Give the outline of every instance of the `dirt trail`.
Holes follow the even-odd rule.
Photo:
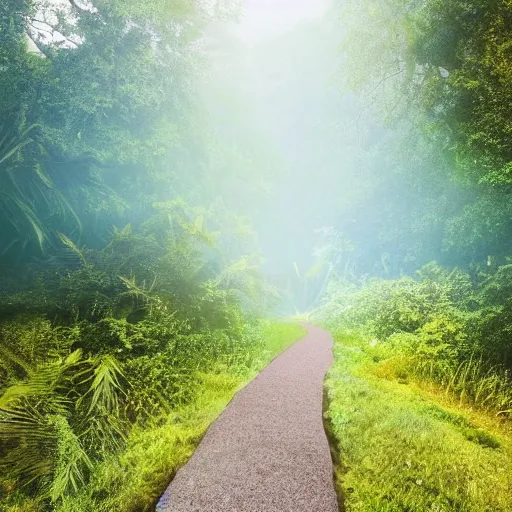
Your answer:
[[[158,504],[157,512],[337,512],[338,508],[333,483],[330,453],[322,421],[322,389],[324,374],[332,362],[332,340],[326,331],[310,326],[308,335],[273,361],[256,379],[238,393],[222,414],[211,426],[192,457],[178,473]]]

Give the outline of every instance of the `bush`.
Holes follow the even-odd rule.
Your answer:
[[[407,380],[410,376],[435,382],[473,403],[499,411],[508,411],[512,406],[510,374],[512,367],[512,330],[512,301],[508,294],[512,288],[512,266],[499,267],[493,271],[477,272],[476,280],[458,270],[449,271],[432,263],[419,270],[416,279],[406,278],[395,280],[373,279],[358,289],[352,286],[341,292],[331,289],[327,304],[316,313],[322,322],[335,332],[344,329],[355,330],[377,338],[365,349],[375,362],[381,362],[380,373]]]

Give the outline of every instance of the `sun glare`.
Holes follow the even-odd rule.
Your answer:
[[[246,0],[243,10],[242,21],[238,29],[238,31],[241,37],[248,40],[258,40],[273,37],[289,30],[299,23],[306,20],[320,17],[326,12],[331,0]]]

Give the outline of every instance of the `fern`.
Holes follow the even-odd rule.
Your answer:
[[[94,358],[84,359],[80,350],[76,350],[64,358],[60,358],[32,369],[26,380],[9,386],[0,398],[0,437],[15,446],[0,461],[0,465],[26,486],[35,481],[54,502],[68,492],[79,489],[93,466],[86,449],[97,446],[115,448],[124,437],[122,425],[118,419],[119,399],[125,395],[120,382],[124,377],[118,362],[110,355]],[[29,367],[26,363],[20,362],[23,366]]]
[[[74,254],[79,258],[84,267],[88,267],[88,263],[85,257],[83,250],[81,250],[76,246],[74,242],[65,235],[61,233],[58,233],[59,238],[64,245]]]

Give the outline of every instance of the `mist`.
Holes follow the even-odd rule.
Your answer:
[[[347,510],[510,511],[510,452],[512,280],[511,6],[506,0],[462,2],[427,0],[0,0],[0,507],[1,511],[68,512],[153,510],[179,468],[183,467],[210,425],[236,394],[286,349],[280,371],[290,370],[313,401],[294,417],[315,414],[321,443],[328,428],[340,502],[347,499]],[[271,395],[254,418],[281,418],[298,392],[290,383],[281,408]],[[321,356],[314,380],[303,362]],[[287,445],[304,455],[302,431]]]
[[[341,126],[356,125],[358,121],[357,106],[350,91],[343,93],[337,80],[340,70],[339,54],[340,36],[336,14],[328,14],[329,8],[314,2],[298,5],[288,2],[270,6],[263,2],[252,2],[244,8],[240,25],[227,24],[216,26],[209,35],[208,40],[212,58],[211,73],[203,87],[203,99],[208,110],[213,113],[214,127],[227,143],[245,155],[252,167],[234,191],[228,182],[223,193],[231,204],[243,198],[242,212],[250,217],[257,232],[267,274],[282,277],[294,272],[295,263],[305,274],[316,260],[314,251],[322,242],[321,229],[333,226],[338,222],[339,206],[350,194],[348,183],[354,171],[354,135]]]
[[[388,34],[376,24],[368,35],[351,3],[289,2],[276,3],[247,2],[241,12],[239,23],[217,24],[209,34],[212,69],[202,95],[215,128],[236,151],[246,155],[249,171],[234,191],[228,183],[222,193],[244,203],[240,211],[249,217],[258,234],[266,274],[279,282],[302,279],[310,272],[308,297],[294,300],[299,310],[313,308],[335,258],[338,272],[353,279],[380,276],[391,278],[411,274],[432,260],[449,265],[485,264],[490,253],[497,251],[467,214],[483,195],[470,182],[460,177],[456,153],[450,145],[450,133],[440,130],[435,141],[426,134],[445,115],[420,101],[425,80],[447,80],[450,74],[445,67],[434,65],[432,72],[417,62],[416,77],[407,75],[404,49],[377,46]],[[502,225],[499,253],[508,250],[507,226]],[[337,256],[324,257],[336,245]],[[460,235],[466,240],[454,241]]]

